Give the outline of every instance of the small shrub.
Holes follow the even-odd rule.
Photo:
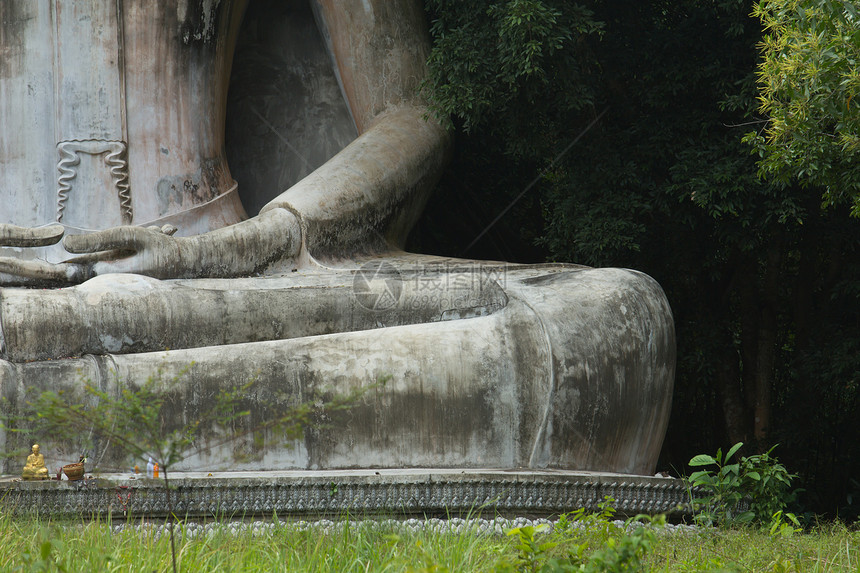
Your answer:
[[[741,459],[741,475],[746,477],[744,484],[751,511],[755,514],[755,520],[762,524],[767,524],[773,515],[784,510],[786,506],[794,502],[796,495],[791,489],[791,482],[796,476],[792,474],[770,454],[776,446],[766,452]]]
[[[794,494],[790,489],[794,476],[771,454],[773,448],[762,454],[745,457],[734,463],[728,462],[744,444],[739,441],[723,456],[719,448],[715,456],[700,453],[688,462],[691,467],[715,466],[713,468],[696,471],[688,477],[691,488],[697,488],[706,495],[692,499],[698,522],[709,525],[732,525],[745,523],[770,524],[774,515],[784,510],[787,504],[794,500]]]

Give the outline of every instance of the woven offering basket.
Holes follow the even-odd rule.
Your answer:
[[[80,462],[65,465],[61,468],[69,480],[70,481],[77,481],[82,479],[84,474],[84,464]]]

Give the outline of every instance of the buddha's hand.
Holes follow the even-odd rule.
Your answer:
[[[84,255],[67,262],[84,266],[86,277],[111,273],[137,273],[160,279],[205,277],[218,278],[258,274],[273,266],[295,259],[301,244],[301,233],[299,221],[294,214],[284,209],[276,208],[245,221],[203,234],[184,237],[173,237],[174,227],[144,227],[124,226],[84,235],[69,235],[62,242],[67,252]]]
[[[175,226],[149,227],[123,226],[83,235],[68,235],[62,240],[65,250],[78,256],[61,263],[0,257],[0,273],[20,279],[9,284],[64,283],[80,283],[94,276],[111,273],[137,273],[160,279],[206,277],[218,278],[256,274],[295,260],[301,246],[301,228],[296,215],[284,209],[275,208],[249,220],[200,235],[174,238]],[[9,225],[0,225],[0,246],[42,246],[57,243],[64,233],[60,225],[40,229],[26,229]]]
[[[77,264],[61,263],[56,264],[37,259],[23,259],[0,256],[0,273],[15,278],[14,283],[21,284],[46,282],[57,283],[72,283],[84,281],[86,269]],[[53,225],[36,228],[29,228],[8,224],[0,224],[0,247],[36,248],[55,244],[61,240],[64,233],[63,225]],[[4,282],[0,276],[0,283]]]
[[[171,237],[177,229],[169,224],[161,227],[120,226],[93,233],[80,235],[67,235],[63,241],[64,248],[71,253],[81,255],[70,260],[65,264],[76,265],[84,269],[85,278],[97,275],[111,273],[135,273],[161,278],[168,278],[186,275],[181,268],[185,250],[181,239]]]
[[[69,284],[82,282],[97,274],[112,272],[134,272],[158,277],[173,276],[179,257],[179,245],[171,236],[177,229],[169,224],[162,227],[118,227],[86,235],[69,235],[63,239],[64,229],[61,224],[37,228],[28,228],[0,223],[0,246],[26,248],[49,246],[63,240],[63,245],[68,252],[83,255],[61,263],[51,263],[37,258],[27,259],[0,257],[0,273],[10,276],[12,284],[64,283]]]

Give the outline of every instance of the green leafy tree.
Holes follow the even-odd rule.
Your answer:
[[[579,4],[557,0],[481,0],[473,2],[454,0],[427,0],[434,43],[428,63],[431,72],[424,88],[432,95],[432,106],[441,119],[452,118],[467,133],[480,128],[503,137],[507,152],[517,155],[531,155],[545,153],[554,135],[565,130],[556,117],[583,109],[591,103],[588,82],[584,80],[592,63],[588,51],[582,48],[582,37],[599,34],[600,25],[592,19],[592,13]],[[553,94],[551,106],[547,101],[547,93]]]
[[[754,14],[761,19],[766,33],[761,43],[762,59],[759,66],[760,110],[769,120],[764,129],[749,134],[747,140],[759,147],[761,173],[787,186],[797,181],[802,185],[822,188],[826,204],[853,203],[852,215],[860,217],[860,82],[860,10],[853,0],[762,0],[755,5]]]

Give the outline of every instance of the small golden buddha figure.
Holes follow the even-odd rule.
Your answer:
[[[22,473],[22,478],[26,480],[44,480],[49,479],[47,467],[45,465],[44,456],[40,452],[40,447],[37,443],[32,446],[32,453],[28,456],[26,465],[24,467]]]

